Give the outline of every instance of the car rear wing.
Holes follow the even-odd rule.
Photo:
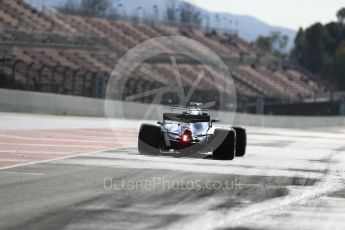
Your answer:
[[[186,114],[168,113],[164,113],[163,116],[163,121],[168,120],[184,123],[191,123],[206,122],[210,122],[210,116],[208,115],[196,115]]]
[[[189,107],[175,106],[171,106],[170,109],[171,107],[171,111],[176,110],[178,110],[185,111],[198,109],[198,110],[203,112],[207,112],[207,109],[198,107],[194,107],[190,106]]]
[[[203,104],[203,103],[192,102],[188,103],[190,104],[189,106],[185,106],[173,105],[169,108],[171,108],[171,111],[176,110],[184,111],[186,112],[190,111],[189,112],[193,110],[197,110],[203,113],[207,113],[208,111],[207,107],[208,108],[215,106],[216,103],[214,101],[207,103]]]

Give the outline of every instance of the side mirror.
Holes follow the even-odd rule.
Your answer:
[[[157,124],[162,125],[163,125],[163,122],[159,121],[158,120]]]
[[[220,122],[220,120],[212,119],[210,122],[210,127],[212,127],[214,122]]]

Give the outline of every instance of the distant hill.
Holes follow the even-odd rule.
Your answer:
[[[239,35],[246,40],[250,42],[254,41],[260,35],[269,35],[271,31],[280,31],[284,34],[288,35],[289,39],[289,43],[287,49],[288,50],[292,49],[294,39],[297,33],[296,31],[286,28],[271,25],[260,20],[254,17],[245,15],[237,15],[229,13],[220,13],[210,12],[195,6],[198,12],[199,10],[204,15],[209,15],[210,21],[210,26],[215,27],[220,23],[216,19],[216,15],[219,15],[220,18],[226,18],[226,22],[230,20],[234,22],[237,21],[238,25]],[[147,16],[152,16],[154,11],[152,6],[157,5],[159,10],[159,13],[162,18],[162,13],[166,11],[167,6],[173,4],[173,0],[168,0],[164,1],[160,0],[145,0],[144,5],[142,0],[127,0],[122,3],[129,14],[133,14],[137,11],[137,7],[139,6],[143,7]],[[180,4],[184,2],[183,0],[175,0],[175,7],[177,8]],[[234,24],[232,29],[236,29],[235,28]]]
[[[236,18],[236,19],[239,23],[239,35],[246,40],[250,42],[256,40],[256,38],[260,35],[269,35],[271,31],[280,31],[284,34],[286,34],[289,38],[289,42],[287,48],[287,50],[291,50],[294,44],[294,40],[296,36],[297,32],[293,30],[287,28],[275,26],[270,25],[253,17],[250,16],[226,14],[230,18]]]
[[[294,39],[296,35],[296,31],[289,29],[281,27],[273,26],[258,19],[251,16],[243,15],[237,15],[229,13],[220,13],[210,12],[195,6],[193,6],[195,10],[201,12],[204,18],[209,14],[210,21],[209,23],[211,27],[219,27],[219,24],[224,24],[220,27],[225,27],[224,25],[229,25],[230,28],[229,19],[233,22],[238,21],[238,26],[237,26],[239,34],[242,38],[250,42],[254,41],[259,35],[269,35],[271,31],[280,31],[284,34],[288,35],[289,39],[289,43],[287,49],[288,51],[292,48]],[[177,9],[184,1],[182,0],[124,0],[114,0],[114,7],[120,3],[121,3],[125,12],[127,16],[132,16],[138,14],[138,6],[142,7],[145,17],[153,17],[155,11],[153,6],[156,5],[159,13],[160,19],[164,18],[166,12],[167,6],[174,4]],[[49,6],[53,6],[60,5],[64,4],[67,0],[45,0],[45,4]],[[223,22],[216,19],[216,15],[219,15]],[[35,2],[37,3],[42,1],[35,1],[25,0],[28,2]],[[234,22],[232,29],[236,29]],[[203,24],[206,25],[206,20],[203,20]],[[77,2],[81,0],[73,0]],[[35,7],[40,8],[36,4]]]

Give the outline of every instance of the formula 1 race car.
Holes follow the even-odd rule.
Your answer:
[[[196,103],[191,106],[186,108],[176,107],[172,107],[172,109],[180,109],[184,111],[181,113],[163,113],[163,121],[156,124],[142,124],[140,128],[138,142],[138,149],[139,153],[149,155],[158,155],[162,153],[172,151],[178,153],[194,154],[195,153],[205,153],[212,152],[215,159],[232,160],[236,156],[241,157],[245,155],[247,138],[246,131],[244,128],[240,127],[218,128],[213,127],[213,123],[220,121],[218,120],[210,119],[210,116],[206,110],[199,108],[200,104]]]

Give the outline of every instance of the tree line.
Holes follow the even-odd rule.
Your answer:
[[[122,3],[114,4],[114,1],[108,0],[83,0],[79,1],[67,1],[66,4],[58,8],[60,12],[68,14],[73,14],[87,16],[91,16],[111,18],[115,19],[119,17],[126,17],[134,19],[138,18],[137,12],[128,12],[127,11],[128,15],[123,15],[123,12],[119,12],[117,6],[126,7]],[[165,9],[163,9],[163,19],[168,22],[178,24],[178,23],[194,25],[200,26],[202,23],[202,15],[198,8],[187,2],[178,2],[178,4],[173,0],[168,1]],[[151,20],[157,20],[157,15],[152,15]],[[154,10],[158,10],[157,6],[153,6]],[[144,18],[145,21],[150,20],[150,18]],[[142,8],[139,5],[138,8]],[[123,8],[122,11],[126,11]]]
[[[345,8],[341,8],[337,13],[338,21],[328,23],[324,25],[320,23],[316,23],[305,29],[300,28],[295,39],[295,45],[291,53],[291,59],[293,60],[313,73],[318,75],[325,80],[332,83],[340,90],[345,90]]]

